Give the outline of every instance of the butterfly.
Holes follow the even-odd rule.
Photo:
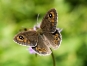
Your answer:
[[[62,29],[56,28],[57,22],[57,13],[56,9],[52,8],[54,9],[49,10],[44,17],[39,27],[36,27],[36,30],[34,29],[27,30],[20,32],[14,37],[14,41],[19,44],[22,45],[30,46],[37,54],[42,55],[50,55],[52,52],[50,48],[57,49],[60,45],[62,39],[61,30]]]

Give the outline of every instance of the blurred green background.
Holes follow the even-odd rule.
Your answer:
[[[21,46],[17,44],[13,41],[13,37],[19,32],[19,29],[21,29],[25,27],[28,28],[32,28],[35,24],[36,26],[37,20],[37,15],[40,14],[39,19],[38,17],[38,22],[41,22],[42,20],[42,19],[46,13],[46,12],[52,8],[55,8],[57,10],[58,14],[58,22],[57,27],[62,28],[63,28],[62,35],[62,42],[60,48],[56,50],[53,50],[55,56],[56,62],[56,66],[87,66],[87,0],[0,0],[0,66],[53,66],[52,60],[51,56],[37,56],[36,58],[34,54],[30,54],[28,50],[27,51],[28,47]]]

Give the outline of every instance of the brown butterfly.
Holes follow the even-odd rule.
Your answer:
[[[53,52],[49,49],[51,48],[55,49],[59,47],[62,39],[62,37],[60,33],[61,31],[61,29],[57,28],[56,29],[57,19],[57,13],[55,9],[50,9],[52,10],[49,10],[43,19],[41,24],[39,28],[38,26],[35,31],[34,29],[23,31],[19,33],[14,37],[14,41],[18,43],[19,44],[29,46],[35,51],[36,51],[37,54],[44,55],[48,55],[52,53]]]

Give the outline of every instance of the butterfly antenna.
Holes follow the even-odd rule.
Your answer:
[[[38,24],[39,13],[37,16],[37,26]]]
[[[37,16],[37,23],[35,27],[36,31],[38,28],[38,23],[39,13]]]

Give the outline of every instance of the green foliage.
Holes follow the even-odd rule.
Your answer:
[[[20,29],[25,27],[28,28],[32,28],[35,24],[36,26],[37,20],[37,15],[40,14],[40,16],[38,22],[41,22],[42,19],[46,13],[46,12],[52,8],[55,8],[57,10],[58,14],[58,22],[57,27],[62,28],[63,28],[62,35],[62,41],[61,45],[58,50],[53,50],[55,56],[56,62],[56,66],[87,66],[87,32],[87,1],[85,0],[76,0],[78,1],[72,0],[51,0],[53,1],[49,0],[0,0],[0,66],[53,66],[52,60],[51,56],[39,56],[35,57],[35,55],[31,54],[30,55],[27,49],[26,51],[27,47],[22,46],[18,45],[14,42],[13,41],[13,37],[17,34]]]

